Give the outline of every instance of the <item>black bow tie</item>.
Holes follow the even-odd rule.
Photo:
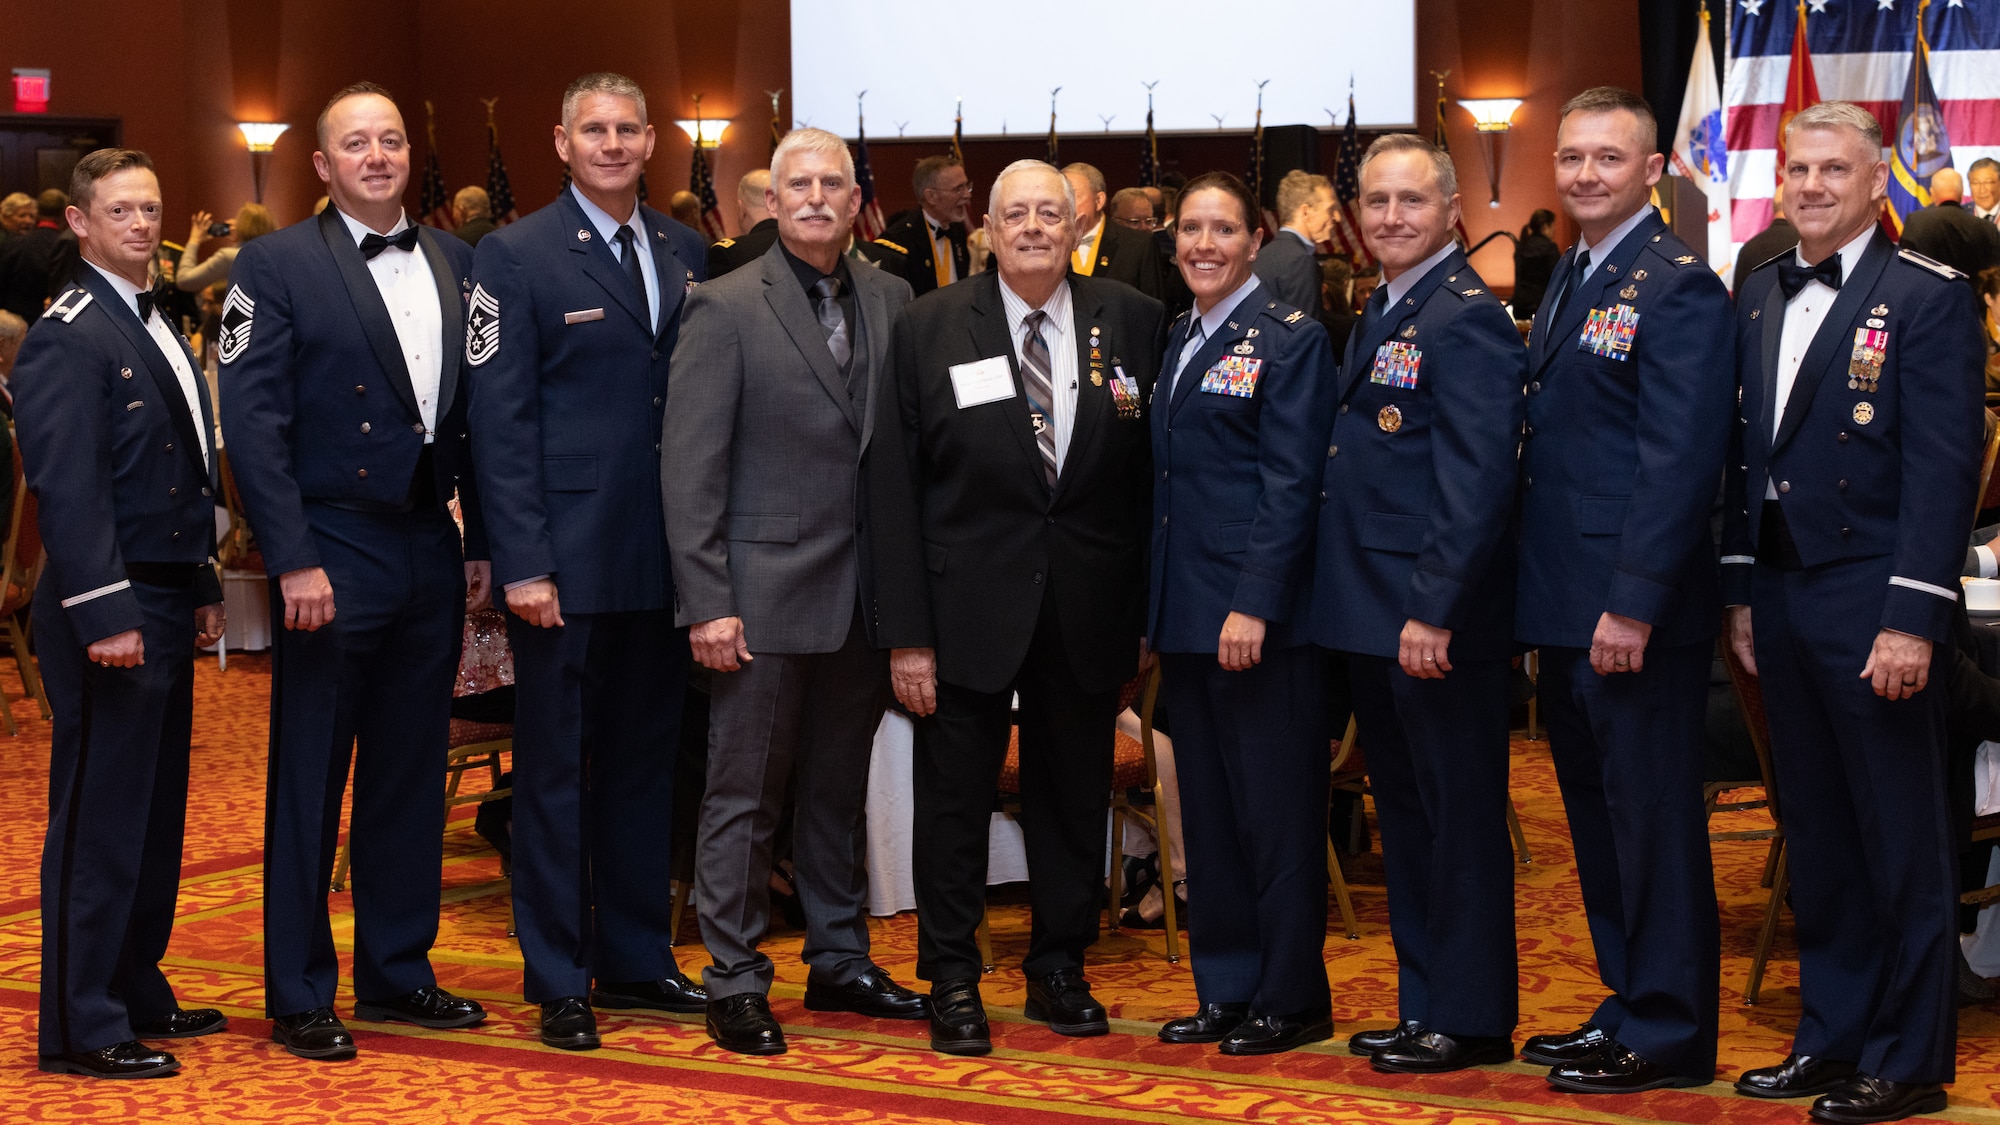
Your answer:
[[[933,241],[943,239],[951,241],[955,244],[963,240],[966,236],[966,230],[962,225],[956,224],[945,226],[933,227]]]
[[[1779,264],[1779,282],[1787,300],[1796,296],[1810,281],[1817,279],[1831,289],[1838,290],[1843,282],[1840,258],[1836,252],[1814,266],[1798,266],[1795,257]]]
[[[160,310],[164,319],[167,303],[174,292],[174,287],[163,277],[156,280],[149,290],[142,291],[136,295],[136,303],[139,317],[143,325],[155,310]]]
[[[391,246],[404,251],[409,251],[415,249],[418,239],[418,232],[416,226],[409,226],[395,236],[387,237],[372,232],[364,236],[359,247],[364,259],[371,260]]]

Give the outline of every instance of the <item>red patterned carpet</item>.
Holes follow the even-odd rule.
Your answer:
[[[36,873],[45,818],[47,725],[21,696],[10,660],[0,673],[22,733],[0,740],[0,1119],[10,1122],[411,1123],[891,1122],[1214,1121],[1273,1123],[1409,1122],[1413,1125],[1658,1121],[1728,1125],[1804,1121],[1804,1105],[1738,1099],[1725,1084],[1617,1098],[1585,1098],[1551,1093],[1536,1068],[1518,1064],[1431,1078],[1382,1076],[1332,1043],[1267,1060],[1225,1060],[1207,1048],[1164,1046],[1152,1036],[1156,1024],[1193,1006],[1188,968],[1167,964],[1160,935],[1108,934],[1093,951],[1092,983],[1115,1017],[1110,1036],[1067,1040],[1019,1017],[1025,907],[997,904],[992,923],[1001,970],[984,984],[997,1050],[982,1060],[929,1052],[922,1025],[805,1012],[799,934],[776,935],[774,1007],[790,1033],[790,1054],[753,1060],[716,1051],[696,1018],[600,1014],[606,1049],[581,1056],[542,1048],[534,1036],[536,1009],[519,1001],[519,971],[497,859],[470,831],[469,808],[452,822],[447,845],[443,934],[434,959],[443,986],[484,1002],[493,1018],[470,1032],[430,1032],[399,1025],[353,1024],[362,1050],[357,1061],[328,1064],[295,1060],[271,1043],[261,1013],[259,864],[268,661],[237,655],[226,673],[202,662],[185,876],[169,970],[185,1005],[222,1007],[234,1020],[228,1033],[172,1046],[186,1065],[177,1077],[134,1083],[95,1082],[36,1071],[33,1032],[39,949]],[[1524,1034],[1572,1026],[1591,1011],[1598,994],[1559,800],[1545,754],[1536,743],[1516,740],[1513,789],[1535,862],[1518,870]],[[1736,841],[1715,846],[1723,927],[1722,1067],[1726,1075],[1780,1056],[1797,1013],[1796,970],[1782,936],[1758,1007],[1739,1002],[1765,896],[1758,884],[1764,845]],[[1361,940],[1329,935],[1327,958],[1341,1034],[1393,1021],[1394,975],[1380,887],[1355,887]],[[1959,1069],[1946,1120],[2000,1123],[2000,1023],[1993,1009],[1964,1010]],[[913,979],[915,920],[908,915],[873,923],[876,959],[906,983]],[[693,972],[706,961],[688,920],[680,957]],[[1749,812],[1720,827],[1755,827]]]

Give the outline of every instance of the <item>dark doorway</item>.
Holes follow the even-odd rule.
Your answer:
[[[0,194],[17,191],[33,195],[49,188],[67,189],[75,164],[85,154],[98,148],[118,146],[121,135],[121,119],[15,114],[0,114]]]

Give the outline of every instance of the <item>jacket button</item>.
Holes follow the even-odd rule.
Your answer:
[[[1343,415],[1348,413],[1350,408],[1348,404],[1344,403],[1340,405],[1339,413]]]
[[[165,444],[164,451],[170,453],[174,451],[175,446],[171,442]]]
[[[1788,493],[1791,487],[1788,481],[1782,481],[1777,485],[1777,490],[1782,494]]]
[[[1038,585],[1042,584],[1043,576],[1041,572],[1035,572],[1032,579],[1033,583]]]
[[[663,396],[653,396],[652,403],[655,408],[659,408],[663,406]]]
[[[1529,383],[1529,392],[1532,394],[1538,394],[1541,388],[1541,386],[1538,380]]]
[[[1056,521],[1052,515],[1046,517],[1045,521],[1047,525],[1054,525]]]
[[[360,432],[364,434],[370,433],[372,429],[371,424],[367,422],[363,422],[360,426]]]
[[[177,496],[178,492],[177,487],[169,487],[169,496],[172,497]]]
[[[660,358],[660,353],[656,350],[649,352],[649,359],[652,361],[658,361]]]
[[[202,496],[206,497],[210,497],[212,493],[210,488],[204,487],[201,491]]]
[[[1848,441],[1849,435],[1847,431],[1838,432],[1837,441],[1844,443]]]
[[[369,472],[364,468],[357,471],[358,478],[363,479],[367,478]]]
[[[366,391],[365,385],[356,385],[354,389],[357,395],[365,395]]]
[[[1166,480],[1169,478],[1169,474],[1170,470],[1163,469],[1161,475],[1162,480]]]
[[[656,442],[653,447],[656,453],[661,452],[662,447],[661,443]]]
[[[1844,538],[1850,536],[1852,528],[1844,527],[1840,529],[1840,535]]]
[[[412,432],[422,436],[426,431],[422,423],[418,422],[411,425]]]
[[[1531,476],[1525,478],[1524,483],[1525,487],[1532,487],[1534,482]]]
[[[1323,503],[1327,500],[1327,495],[1325,491],[1320,491],[1319,497]]]
[[[1338,450],[1338,445],[1330,445],[1328,449],[1328,457],[1331,458],[1337,456]]]
[[[175,531],[171,533],[171,539],[179,539],[181,536],[181,532]]]
[[[1161,526],[1164,528],[1168,526],[1169,517],[1163,516],[1161,522]]]
[[[1848,482],[1844,479],[1839,481],[1837,486],[1839,490],[1845,491],[1848,487]]]

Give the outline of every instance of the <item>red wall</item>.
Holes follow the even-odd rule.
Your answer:
[[[434,103],[437,149],[448,189],[486,181],[485,98],[496,98],[502,147],[517,204],[523,213],[551,201],[562,178],[551,140],[565,83],[585,70],[620,70],[645,88],[659,140],[647,181],[656,204],[686,184],[690,145],[673,120],[693,116],[692,94],[704,94],[704,114],[734,120],[714,163],[724,213],[733,224],[732,186],[768,155],[769,91],[787,86],[790,49],[787,0],[602,0],[584,20],[559,19],[547,4],[505,0],[107,0],[93,7],[87,24],[55,19],[13,21],[0,48],[0,66],[46,66],[54,70],[52,113],[123,117],[126,143],[154,154],[171,215],[202,209],[228,214],[251,195],[251,165],[233,123],[240,118],[288,120],[293,126],[270,159],[266,200],[283,222],[303,217],[324,189],[311,169],[312,125],[328,94],[347,82],[371,78],[396,93],[423,156],[424,100]],[[1594,83],[1640,85],[1634,0],[1450,0],[1418,0],[1419,131],[1429,133],[1434,70],[1449,70],[1449,96],[1523,96],[1503,154],[1502,207],[1489,209],[1485,165],[1468,115],[1454,104],[1447,113],[1451,148],[1458,161],[1468,229],[1475,241],[1496,228],[1518,229],[1534,207],[1559,208],[1549,178],[1557,109],[1567,96]],[[1245,135],[1180,134],[1161,139],[1162,163],[1191,174],[1217,167],[1241,173],[1248,161]],[[870,143],[881,203],[887,211],[913,205],[908,176],[917,159],[940,146],[877,136]],[[1063,139],[1062,157],[1099,164],[1115,188],[1137,177],[1138,139],[1094,135],[1079,122]],[[1042,136],[968,143],[969,169],[981,190],[1008,161],[1045,154]],[[1474,261],[1496,288],[1511,284],[1511,259],[1501,241]],[[1331,170],[1337,133],[1322,127],[1322,168]],[[414,170],[409,204],[414,211],[421,166]]]

